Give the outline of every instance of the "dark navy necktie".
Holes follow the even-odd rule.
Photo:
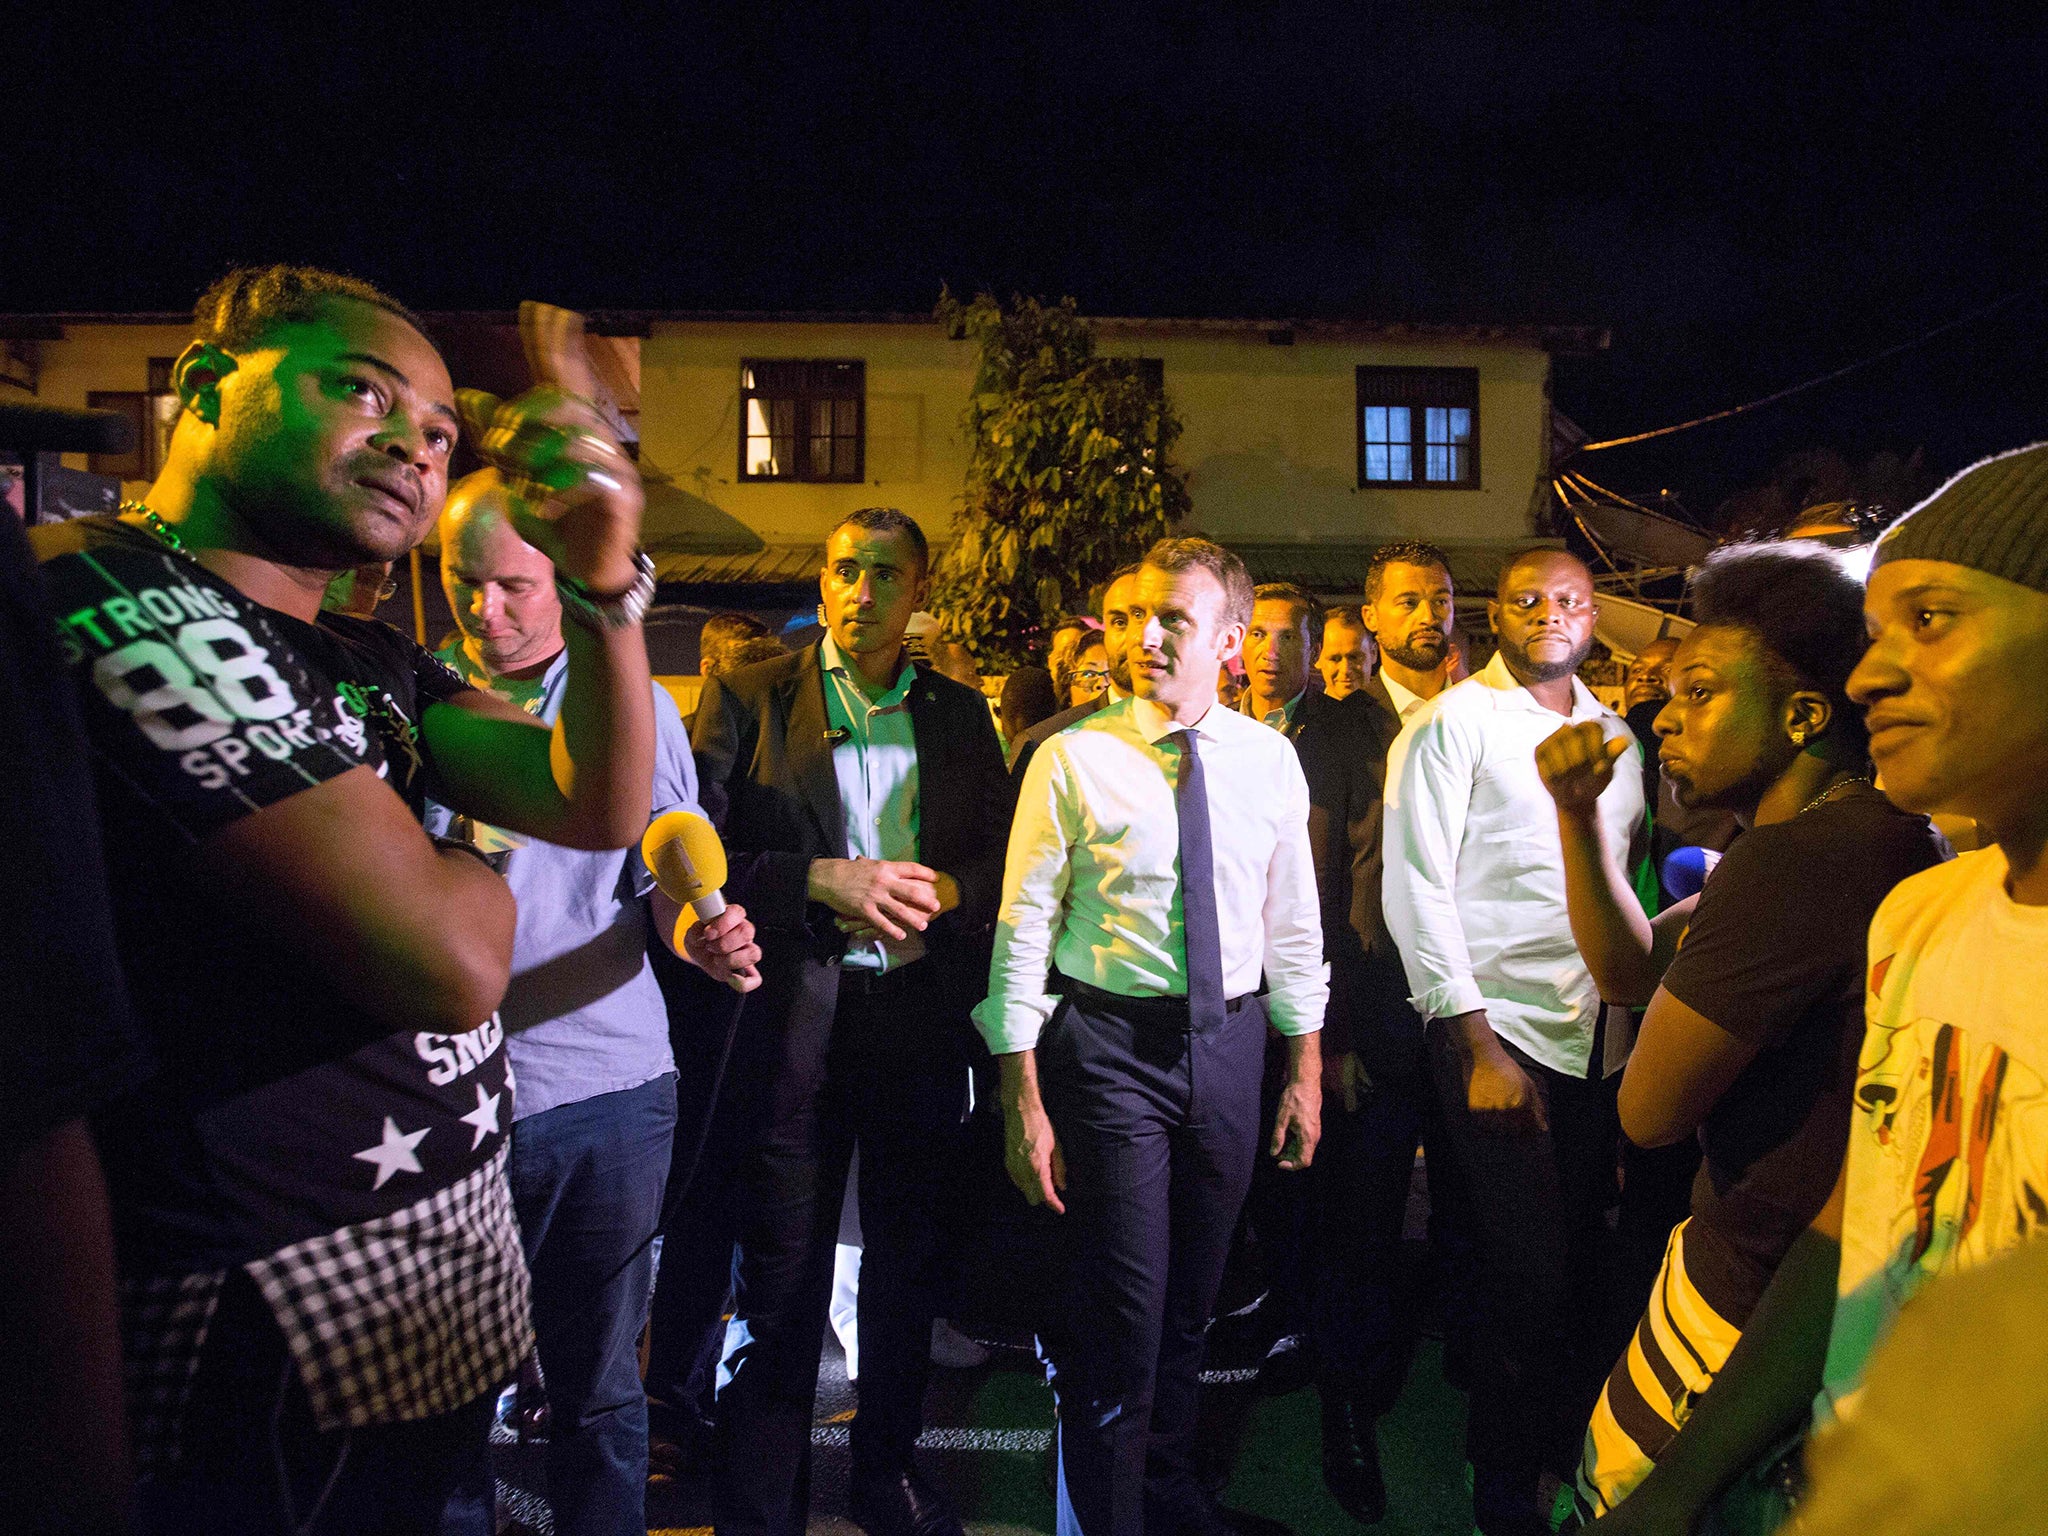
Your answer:
[[[1196,1030],[1220,1026],[1226,1016],[1213,866],[1210,813],[1204,772],[1193,730],[1180,730],[1173,735],[1180,752],[1176,785],[1176,805],[1180,842],[1181,885],[1190,1023]]]

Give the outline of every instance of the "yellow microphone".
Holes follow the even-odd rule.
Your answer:
[[[683,935],[693,921],[715,919],[728,906],[720,890],[727,876],[727,857],[716,829],[702,814],[681,809],[667,812],[655,819],[643,837],[641,848],[643,859],[662,891],[686,910],[673,935],[677,951],[683,950]],[[741,990],[736,977],[731,984]]]
[[[664,892],[679,904],[693,908],[701,919],[710,919],[725,911],[726,903],[720,890],[727,876],[727,858],[717,831],[705,817],[693,811],[677,809],[665,813],[654,820],[643,837],[641,848],[644,862]]]

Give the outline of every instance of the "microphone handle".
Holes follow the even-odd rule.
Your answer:
[[[708,921],[717,917],[727,910],[728,905],[721,891],[715,890],[690,902],[689,907],[699,921]],[[739,976],[728,979],[728,985],[737,992],[745,992]],[[683,928],[680,924],[676,933],[679,945]]]

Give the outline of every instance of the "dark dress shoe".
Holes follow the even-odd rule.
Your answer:
[[[1550,1525],[1537,1510],[1538,1473],[1475,1465],[1473,1489],[1474,1524],[1483,1536],[1550,1536]]]
[[[855,1472],[850,1493],[850,1518],[869,1536],[964,1536],[962,1525],[945,1498],[913,1471],[888,1474]]]
[[[1288,1395],[1310,1384],[1315,1375],[1315,1352],[1301,1333],[1287,1333],[1277,1338],[1264,1356],[1259,1370],[1258,1385],[1263,1395],[1276,1397]]]
[[[1362,1524],[1374,1525],[1386,1517],[1387,1496],[1375,1437],[1375,1421],[1346,1396],[1327,1392],[1322,1399],[1322,1470],[1326,1488],[1345,1513]]]
[[[1292,1528],[1280,1521],[1225,1506],[1213,1496],[1205,1492],[1193,1497],[1183,1497],[1167,1502],[1147,1497],[1144,1523],[1148,1536],[1252,1536],[1293,1536]]]
[[[1293,1529],[1282,1521],[1215,1503],[1210,1505],[1199,1529],[1199,1536],[1294,1536]]]
[[[652,1397],[647,1400],[650,1476],[658,1473],[674,1478],[710,1478],[718,1472],[721,1462],[715,1424],[690,1407],[679,1407]]]

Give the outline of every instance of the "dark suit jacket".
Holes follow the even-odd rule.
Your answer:
[[[1008,767],[1013,798],[1031,758],[1042,743],[1068,726],[1091,715],[1111,700],[1106,690],[1087,703],[1069,708],[1047,718],[1023,733],[1011,747]]]
[[[729,865],[727,895],[747,908],[764,950],[762,1004],[771,1015],[791,1006],[836,1007],[836,963],[844,947],[829,909],[806,898],[808,869],[812,859],[848,857],[844,818],[828,742],[823,673],[816,644],[785,657],[764,661],[707,681],[694,719],[693,738],[703,807],[725,841]],[[988,940],[1000,894],[1007,829],[1003,813],[1008,802],[1002,755],[983,696],[918,664],[908,700],[918,760],[919,861],[955,877],[962,903],[926,929],[927,956],[969,1007],[986,991]]]
[[[1408,989],[1400,957],[1383,920],[1381,897],[1383,801],[1387,754],[1402,722],[1377,675],[1359,692],[1339,702],[1312,690],[1302,698],[1288,733],[1296,748],[1310,793],[1310,838],[1323,917],[1325,951],[1332,973],[1324,1052],[1356,1051],[1375,1080],[1412,1077],[1419,1069],[1421,1022],[1407,1002]]]

